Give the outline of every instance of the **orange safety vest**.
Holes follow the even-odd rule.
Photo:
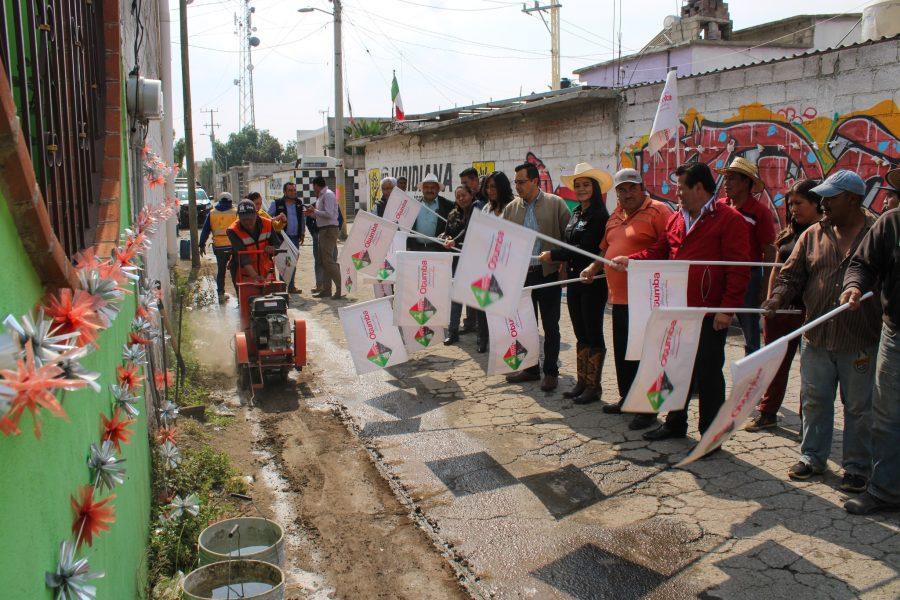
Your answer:
[[[228,230],[236,234],[244,246],[243,250],[252,251],[264,251],[268,246],[273,232],[273,228],[271,219],[259,217],[261,224],[259,236],[255,238],[242,227],[238,219],[228,227]],[[267,253],[248,255],[251,260],[257,272],[260,276],[265,277],[270,270],[274,268],[274,264],[271,258]],[[235,253],[235,260],[238,260],[238,268],[241,267],[240,261],[241,257]]]
[[[213,236],[213,246],[219,248],[226,247],[230,247],[230,241],[227,235],[227,230],[231,224],[237,221],[237,215],[236,208],[232,207],[231,209],[224,211],[213,209],[209,214],[211,232]]]

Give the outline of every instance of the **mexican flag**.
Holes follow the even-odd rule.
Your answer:
[[[405,118],[401,96],[398,83],[396,78],[396,74],[394,74],[391,87],[391,97],[394,116],[396,120],[401,121]]]

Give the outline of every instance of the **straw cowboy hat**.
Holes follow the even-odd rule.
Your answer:
[[[718,170],[719,173],[724,174],[728,172],[735,172],[745,175],[753,180],[752,192],[755,193],[761,192],[765,185],[759,177],[758,168],[756,164],[742,157],[736,157],[729,166]]]
[[[588,163],[580,163],[576,165],[573,175],[561,175],[561,182],[568,188],[574,190],[574,183],[577,178],[589,178],[597,181],[601,189],[601,193],[605,193],[613,187],[613,180],[611,175],[605,171],[593,167]]]
[[[427,183],[436,183],[439,187],[439,192],[444,191],[444,186],[438,179],[434,173],[428,173],[421,181],[418,186],[419,191],[422,191],[423,185]]]

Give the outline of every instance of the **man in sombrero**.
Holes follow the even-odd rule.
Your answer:
[[[727,202],[740,213],[748,227],[750,242],[750,261],[759,262],[772,262],[777,254],[774,242],[776,235],[776,217],[767,204],[756,197],[765,187],[759,176],[757,165],[746,158],[739,157],[734,159],[730,165],[719,171],[724,177],[724,186]],[[751,277],[744,303],[746,308],[759,308],[762,301],[766,298],[770,268],[751,267]],[[739,314],[738,318],[745,340],[745,353],[750,354],[760,348],[760,317],[756,314]]]

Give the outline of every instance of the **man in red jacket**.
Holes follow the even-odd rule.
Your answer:
[[[678,193],[681,209],[669,218],[664,235],[650,248],[626,257],[620,256],[613,258],[621,270],[626,270],[629,260],[650,260],[749,261],[749,232],[740,213],[723,201],[715,200],[716,182],[708,166],[702,163],[678,167]],[[701,434],[710,426],[725,399],[724,352],[727,333],[733,315],[724,311],[705,316],[702,326],[691,386],[699,397],[699,429]],[[690,267],[688,282],[687,301],[690,307],[713,307],[736,308],[743,306],[750,276],[749,267],[718,267],[699,265]],[[687,432],[687,406],[682,410],[669,412],[663,426],[643,434],[644,439],[653,440],[685,437]]]

